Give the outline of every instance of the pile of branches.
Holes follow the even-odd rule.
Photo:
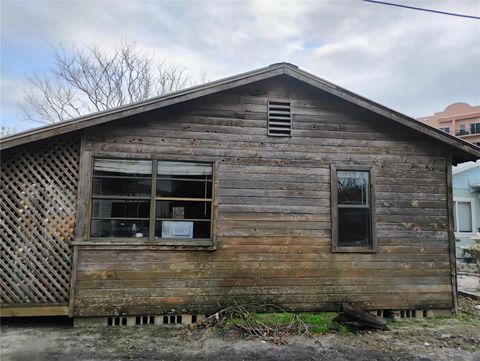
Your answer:
[[[295,335],[310,337],[311,334],[307,325],[301,320],[299,316],[293,313],[289,313],[289,323],[279,322],[274,325],[268,325],[260,321],[256,318],[244,307],[240,305],[236,305],[227,307],[208,317],[200,325],[206,328],[228,325],[233,325],[239,329],[248,336],[279,344],[285,344],[288,336]],[[262,307],[277,308],[281,313],[286,311],[275,305],[262,305]]]

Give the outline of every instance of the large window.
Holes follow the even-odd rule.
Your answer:
[[[473,199],[465,198],[459,198],[454,200],[454,231],[457,233],[472,233],[476,232],[474,223],[475,217],[474,203]]]
[[[374,224],[375,211],[373,206],[372,183],[373,173],[371,169],[351,167],[344,167],[332,166],[332,250],[342,252],[352,252],[375,251],[376,247],[376,242]]]
[[[212,165],[205,163],[183,162],[148,160],[95,159],[93,168],[90,234],[91,238],[133,238],[149,240],[210,240],[212,220]]]
[[[480,123],[474,123],[470,124],[470,133],[473,134],[480,134]]]

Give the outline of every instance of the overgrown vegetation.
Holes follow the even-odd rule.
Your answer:
[[[480,330],[480,310],[475,307],[480,304],[480,300],[475,300],[471,298],[461,296],[458,298],[459,308],[459,312],[457,318],[461,321],[465,323],[478,325]]]
[[[475,262],[476,268],[476,274],[480,281],[480,239],[477,239],[475,244],[471,246],[464,247],[463,249],[464,253],[466,253],[470,255]]]
[[[349,331],[347,327],[336,321],[337,313],[289,313],[277,306],[271,305],[262,305],[262,308],[278,309],[278,312],[268,312],[260,313],[248,311],[244,306],[236,305],[222,310],[210,316],[203,321],[202,326],[207,328],[212,327],[220,327],[226,330],[237,329],[249,337],[259,338],[265,340],[276,343],[285,343],[287,336],[296,335],[310,337],[313,335],[324,334],[330,332],[336,332],[347,335]]]
[[[225,331],[238,330],[248,337],[260,339],[275,343],[285,343],[288,336],[299,335],[308,337],[330,333],[336,333],[344,335],[352,335],[350,329],[339,321],[337,313],[332,312],[306,313],[308,312],[296,313],[288,312],[277,306],[271,305],[260,305],[256,309],[279,310],[274,312],[258,312],[248,311],[244,306],[236,305],[224,309],[206,318],[201,326],[207,328],[217,328]],[[459,301],[459,312],[457,316],[449,316],[439,315],[432,318],[416,319],[403,319],[397,323],[392,319],[388,320],[388,325],[396,332],[401,329],[415,329],[419,327],[432,330],[442,329],[448,324],[462,324],[470,326],[480,327],[480,310],[475,308],[480,302],[460,296]]]
[[[300,329],[304,325],[311,334],[324,334],[330,332],[338,332],[343,334],[347,334],[350,332],[346,326],[339,323],[335,319],[338,315],[335,313],[328,312],[320,313],[300,313],[278,312],[258,313],[252,311],[249,315],[257,321],[272,328],[281,328],[282,326],[291,325],[295,329]],[[226,320],[224,324],[226,328],[234,326],[241,328],[246,325],[245,319],[238,317],[233,317]]]

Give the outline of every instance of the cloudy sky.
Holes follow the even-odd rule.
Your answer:
[[[193,74],[205,72],[209,81],[283,61],[290,62],[314,74],[410,116],[419,117],[443,110],[449,104],[460,101],[480,105],[480,20],[435,14],[369,3],[358,0],[314,1],[163,1],[11,1],[1,0],[1,125],[24,131],[40,124],[23,121],[17,109],[26,87],[25,77],[36,70],[48,69],[52,64],[51,45],[96,44],[106,48],[116,46],[123,40],[133,41],[158,58],[185,67]],[[419,0],[411,1],[391,0],[393,2],[450,12],[480,16],[479,0],[456,1],[439,1]]]

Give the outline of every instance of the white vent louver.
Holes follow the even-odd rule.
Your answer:
[[[291,107],[290,102],[268,101],[268,136],[291,136],[292,124]]]

